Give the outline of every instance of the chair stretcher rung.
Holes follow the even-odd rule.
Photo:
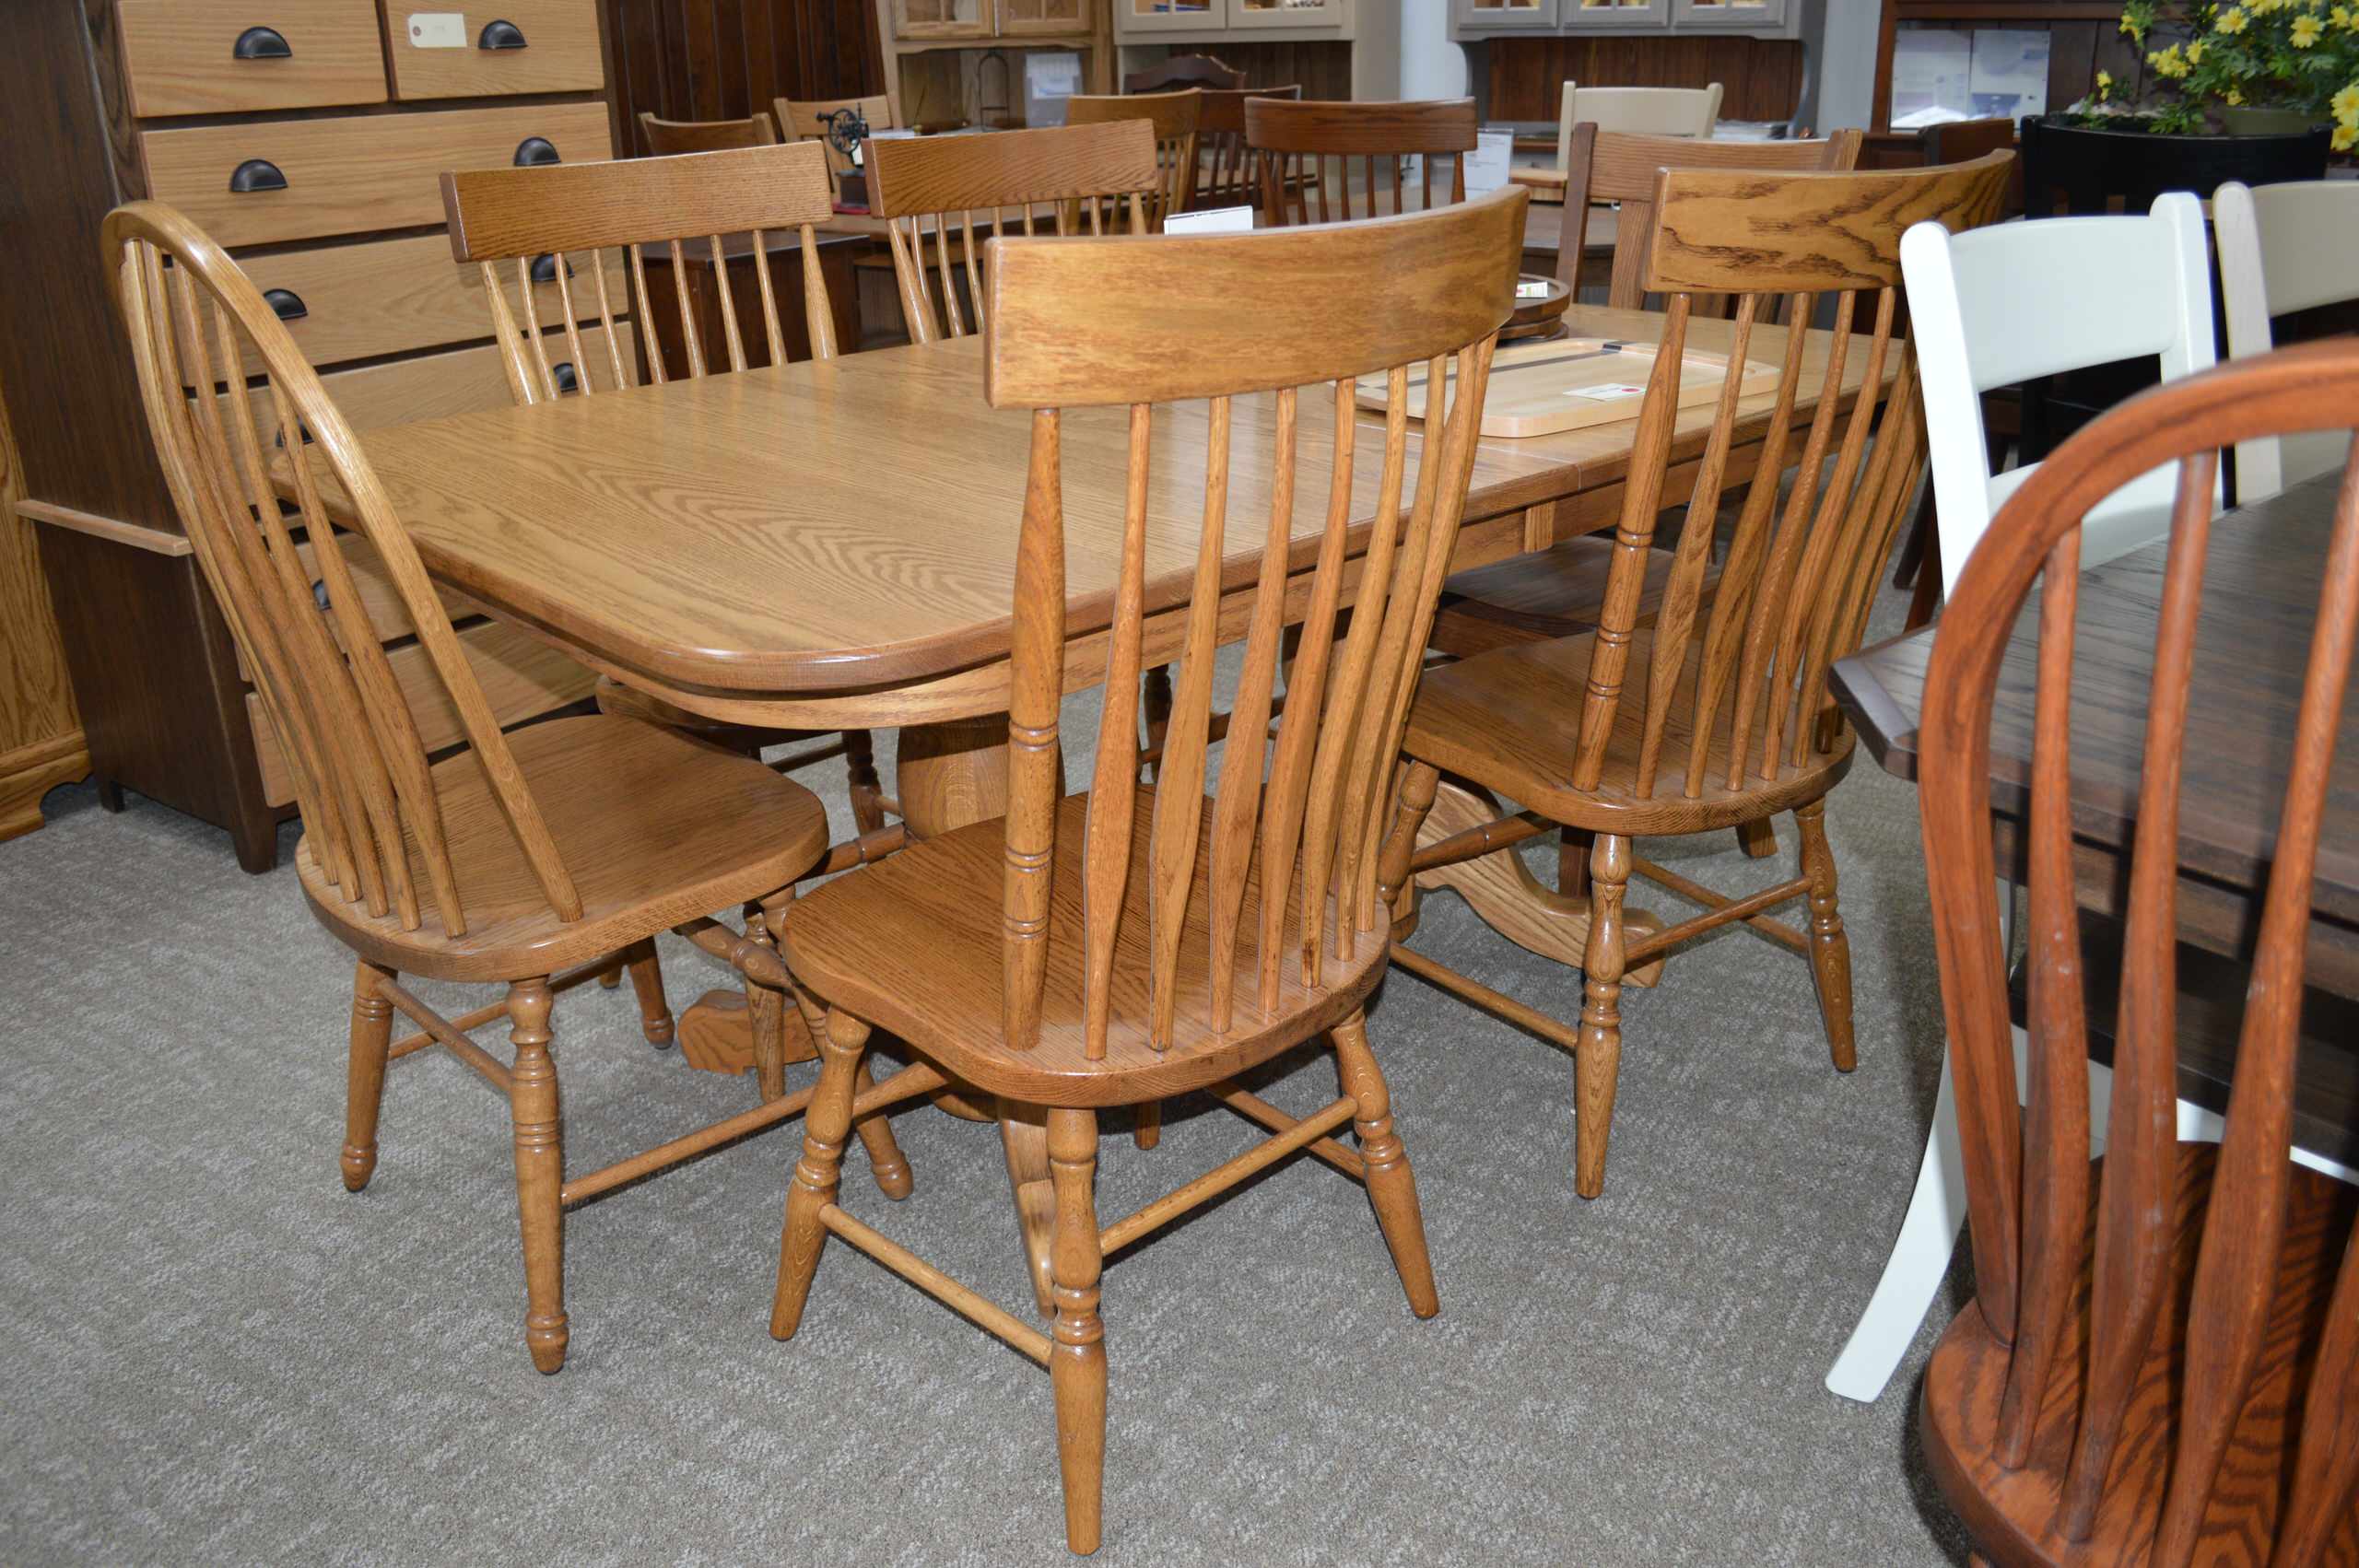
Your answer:
[[[1245,1117],[1274,1132],[1286,1132],[1297,1125],[1297,1119],[1247,1091],[1236,1088],[1212,1090],[1213,1098]],[[1365,1179],[1365,1164],[1358,1153],[1331,1137],[1309,1144],[1309,1153],[1356,1179]]]
[[[1578,1031],[1498,991],[1410,949],[1396,942],[1391,945],[1391,960],[1416,976],[1569,1051],[1578,1050]]]
[[[818,1218],[827,1230],[1043,1366],[1047,1366],[1052,1344],[1048,1334],[1012,1315],[831,1203],[821,1208]]]
[[[559,975],[551,980],[549,989],[553,995],[571,989],[619,966],[624,960],[619,951]],[[453,1031],[463,1034],[508,1015],[508,1004],[504,998],[448,1021]],[[389,1062],[441,1043],[432,1036],[421,1031],[392,1043],[386,1055]]]
[[[816,1090],[806,1087],[567,1182],[560,1188],[560,1205],[570,1206],[709,1151],[766,1129],[805,1110]]]
[[[1713,911],[1726,909],[1737,903],[1651,860],[1633,857],[1632,872]],[[1755,914],[1741,917],[1748,925],[1801,954],[1807,955],[1807,942],[1800,932],[1783,923]],[[1800,883],[1806,891],[1806,880]]]
[[[1791,930],[1781,923],[1759,919],[1760,911],[1808,894],[1808,878],[1797,878],[1737,900],[1719,898],[1704,913],[1626,946],[1625,965],[1636,965],[1651,960],[1683,942],[1726,924],[1741,920],[1782,941]],[[1795,933],[1792,945],[1802,940]],[[1697,893],[1709,892],[1698,886]]]
[[[1100,1252],[1111,1254],[1295,1152],[1319,1140],[1352,1117],[1356,1109],[1356,1101],[1345,1095],[1290,1128],[1101,1231]]]
[[[419,1025],[426,1033],[505,1094],[511,1091],[511,1071],[391,978],[377,980],[378,993]]]

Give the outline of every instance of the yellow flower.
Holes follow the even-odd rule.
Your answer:
[[[2239,106],[2243,104],[2244,100],[2239,89],[2231,86],[2224,94],[2224,101],[2231,106]]]
[[[2330,100],[2330,107],[2337,120],[2347,123],[2359,124],[2359,82],[2353,82],[2335,93]]]
[[[2201,40],[2189,41],[2186,48],[2186,59],[2190,65],[2201,65],[2207,47]]]
[[[2144,30],[2131,15],[2125,13],[2121,18],[2118,24],[2118,31],[2131,37],[2134,42],[2142,44]]]
[[[2156,75],[2166,79],[2177,79],[2187,75],[2188,67],[2178,44],[2175,43],[2163,50],[2150,53],[2146,57],[2147,63]]]
[[[2335,5],[2329,11],[2330,19],[2335,24],[2348,29],[2354,27],[2354,13],[2348,6]]]
[[[2295,17],[2291,29],[2291,42],[2295,49],[2306,49],[2314,46],[2323,30],[2322,24],[2314,17],[2307,15]]]
[[[2355,142],[2359,142],[2359,130],[2348,125],[2338,125],[2333,131],[2330,140],[2330,149],[2337,152],[2351,151]]]
[[[2247,28],[2248,19],[2246,11],[2240,6],[2232,6],[2219,14],[2215,26],[2220,32],[2232,35],[2242,33]]]

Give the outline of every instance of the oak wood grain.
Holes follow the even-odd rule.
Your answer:
[[[394,98],[407,101],[467,97],[575,91],[599,88],[605,83],[598,0],[497,0],[496,8],[465,13],[468,48],[416,47],[404,25],[408,7],[389,8],[387,47]],[[511,22],[523,36],[524,47],[493,50],[480,47],[482,31],[495,19]]]
[[[122,0],[118,12],[126,83],[135,112],[147,117],[382,102],[388,94],[377,6],[370,0],[311,0],[307,5],[259,3],[254,0]],[[232,48],[248,28],[265,25],[282,36],[289,53],[286,58],[239,59]]]

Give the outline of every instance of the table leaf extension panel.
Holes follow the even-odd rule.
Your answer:
[[[438,181],[445,170],[615,156],[600,0],[488,0],[465,9],[413,10],[413,0],[31,0],[15,7],[0,72],[10,135],[0,141],[0,238],[21,270],[0,298],[0,371],[22,458],[26,517],[35,521],[102,799],[113,804],[123,786],[230,829],[241,862],[259,871],[274,861],[277,822],[291,800],[271,738],[254,733],[244,674],[197,572],[152,456],[97,239],[103,214],[117,202],[150,197],[179,206],[229,250],[271,300],[354,426],[364,428],[504,404],[509,396],[477,275],[450,259]],[[516,718],[576,699],[587,685],[558,672],[516,670]],[[553,286],[539,292],[555,362],[568,357]],[[501,638],[479,633],[481,660],[506,659]]]

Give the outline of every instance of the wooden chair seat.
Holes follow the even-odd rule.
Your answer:
[[[1519,644],[1572,637],[1594,630],[1601,622],[1614,550],[1611,535],[1590,535],[1562,542],[1545,550],[1461,572],[1447,579],[1428,646],[1462,658]],[[1653,624],[1673,566],[1671,553],[1657,549],[1649,557],[1639,600],[1638,625]],[[1718,584],[1719,570],[1708,568],[1702,586],[1702,602],[1708,605]]]
[[[2160,1521],[2187,1363],[2187,1312],[2219,1153],[2218,1144],[2179,1143],[2174,1243],[2162,1325],[2133,1380],[2111,1482],[2086,1541],[2064,1541],[2056,1525],[2083,1390],[2090,1305],[2084,1287],[2066,1328],[2042,1403],[2053,1418],[2043,1421],[2026,1463],[2011,1471],[1993,1454],[2011,1350],[1996,1340],[1978,1305],[1959,1313],[1937,1346],[1926,1376],[1920,1424],[1929,1464],[1982,1548],[2001,1563],[2144,1562]],[[2359,1209],[2359,1191],[2304,1168],[2290,1171],[2283,1242],[2266,1296],[2269,1315],[2258,1363],[2200,1533],[2201,1561],[2262,1563],[2277,1533],[2302,1419],[2344,1244]],[[2359,1565],[2359,1510],[2344,1510],[2318,1562]],[[2097,1210],[2091,1206],[2087,1246],[2094,1250]]]
[[[1145,990],[1149,967],[1149,848],[1156,790],[1139,785],[1133,819],[1131,862],[1115,954],[1116,998],[1103,1059],[1086,1058],[1082,982],[1086,795],[1069,796],[1058,803],[1043,1011],[1038,1045],[1020,1050],[976,1024],[977,999],[996,999],[1002,984],[1006,825],[999,817],[926,840],[801,899],[788,911],[784,944],[796,977],[819,994],[911,1043],[930,1060],[976,1086],[1035,1105],[1093,1106],[1133,1104],[1220,1082],[1324,1031],[1353,1013],[1385,966],[1383,943],[1364,942],[1356,957],[1328,963],[1320,987],[1304,986],[1298,961],[1282,965],[1276,1024],[1259,1028],[1251,985],[1241,983],[1233,1027],[1217,1034],[1207,1025],[1211,945],[1203,897],[1189,903],[1175,977],[1178,1005],[1172,1042],[1161,1051],[1147,1044]],[[1214,802],[1205,798],[1194,875],[1209,886]],[[1252,933],[1261,919],[1258,865],[1247,879],[1238,930]],[[1285,937],[1289,954],[1299,945],[1299,919],[1290,912]],[[1238,969],[1253,966],[1250,940]]]
[[[1711,734],[1701,792],[1691,798],[1679,788],[1696,738],[1690,722],[1699,659],[1689,659],[1672,710],[1664,719],[1656,790],[1644,796],[1636,787],[1645,714],[1628,703],[1617,710],[1595,790],[1569,788],[1580,743],[1581,706],[1564,697],[1582,688],[1590,671],[1594,634],[1504,649],[1426,671],[1411,710],[1403,748],[1409,755],[1473,781],[1566,825],[1624,836],[1685,833],[1740,825],[1821,797],[1848,772],[1856,740],[1848,727],[1838,731],[1829,751],[1814,745],[1802,766],[1782,760],[1773,778],[1762,779],[1755,769],[1741,789],[1727,786],[1729,723],[1723,713]],[[1642,626],[1630,638],[1630,666],[1643,671],[1652,657],[1653,631]],[[1756,713],[1749,755],[1760,756],[1763,722]]]
[[[493,980],[553,971],[635,942],[698,916],[769,895],[806,872],[827,847],[825,807],[811,791],[746,757],[635,720],[595,715],[553,720],[512,732],[510,747],[578,889],[583,918],[568,923],[557,918],[491,793],[483,766],[471,752],[436,764],[429,775],[440,807],[468,930],[452,937],[430,908],[417,930],[403,930],[394,916],[372,917],[333,886],[305,839],[296,855],[303,888],[319,918],[360,954],[393,970],[449,981]],[[413,836],[408,851],[419,884],[427,882],[424,860]]]

